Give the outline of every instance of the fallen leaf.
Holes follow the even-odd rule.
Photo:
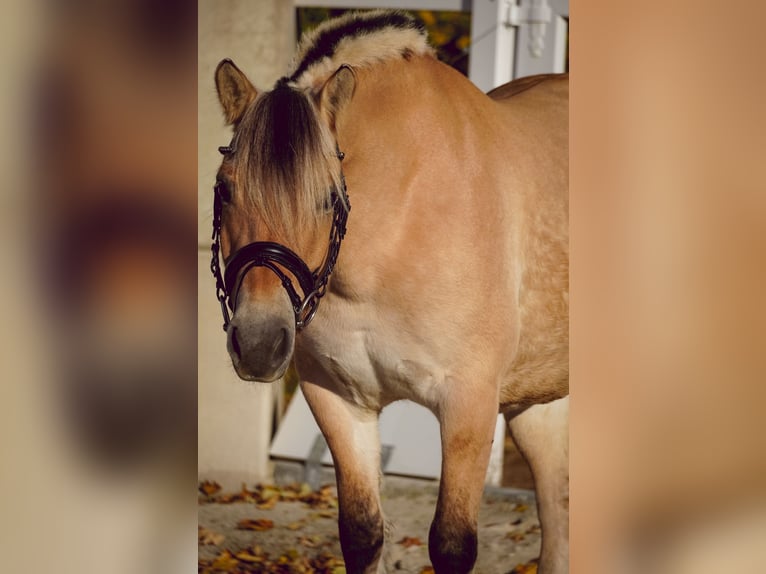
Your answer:
[[[203,574],[218,574],[222,572],[228,572],[232,574],[248,574],[272,572],[280,574],[345,574],[345,568],[343,560],[325,551],[312,558],[307,556],[295,549],[288,549],[285,553],[273,558],[258,545],[239,551],[234,555],[228,550],[223,551],[214,559],[198,559],[198,573]]]
[[[215,559],[212,565],[213,568],[217,570],[230,571],[234,570],[239,564],[237,559],[232,555],[230,551],[224,549]]]
[[[524,533],[519,531],[512,531],[505,536],[515,542],[519,542],[523,541],[527,538],[526,537]]]
[[[263,555],[251,552],[252,550],[248,549],[237,553],[235,556],[238,560],[250,563],[260,563],[264,562],[265,558]]]
[[[276,496],[268,499],[265,502],[256,504],[257,509],[268,510],[273,509],[276,505],[280,497]]]
[[[203,545],[220,545],[226,537],[222,534],[214,532],[204,527],[198,526],[198,544]]]
[[[516,512],[525,512],[528,510],[528,506],[524,504],[519,503],[515,505],[515,506],[512,510]]]
[[[299,544],[309,548],[315,548],[320,544],[321,538],[315,535],[316,536],[303,536],[298,540]]]
[[[509,574],[537,574],[538,568],[537,563],[529,562],[531,563],[517,565]]]
[[[334,510],[338,508],[336,489],[332,484],[324,485],[318,490],[313,492],[307,484],[294,484],[281,487],[270,485],[255,485],[254,490],[247,489],[246,484],[242,484],[241,492],[224,494],[219,493],[221,486],[208,481],[207,483],[201,483],[200,489],[206,495],[199,500],[200,503],[218,503],[227,504],[237,502],[255,503],[259,509],[271,509],[280,501],[300,501],[317,510],[325,509]]]
[[[232,499],[231,502],[237,501],[238,502],[257,502],[255,497],[256,493],[248,489],[246,484],[242,483],[241,489],[239,493],[231,496]]]
[[[434,574],[435,572],[433,567],[431,566],[425,566],[420,570],[420,574]]]
[[[310,495],[313,491],[310,486],[306,483],[304,483],[299,486],[299,490],[296,494],[301,497]]]
[[[271,486],[267,486],[257,493],[258,508],[273,508],[280,499],[280,491],[276,488]]]
[[[239,521],[237,525],[237,529],[243,530],[264,531],[272,529],[274,526],[274,521],[267,519],[244,519]]]
[[[207,480],[200,483],[199,488],[200,492],[207,496],[211,496],[215,494],[221,490],[221,485],[216,482]]]
[[[404,548],[409,548],[413,546],[422,546],[423,542],[419,538],[415,537],[405,537],[396,543],[406,547]]]
[[[294,501],[298,499],[299,495],[297,491],[295,485],[281,488],[279,492],[280,499],[284,501]]]
[[[298,530],[305,526],[305,521],[303,520],[299,520],[301,521],[294,522],[287,525],[286,528],[290,530]]]

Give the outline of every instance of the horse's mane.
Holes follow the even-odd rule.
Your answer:
[[[328,126],[320,119],[313,96],[342,64],[360,68],[393,58],[407,58],[415,54],[432,54],[423,26],[404,12],[376,10],[364,13],[352,13],[323,23],[302,39],[289,75],[279,80],[273,90],[261,93],[246,112],[237,126],[233,144],[238,157],[236,177],[238,184],[248,190],[251,205],[274,232],[292,240],[305,226],[316,222],[323,212],[331,191],[340,185],[340,167],[334,138]]]
[[[340,187],[340,168],[333,137],[328,126],[321,121],[312,100],[304,92],[282,83],[273,90],[260,94],[245,113],[236,129],[233,144],[238,160],[235,165],[237,185],[246,191],[251,206],[272,232],[293,241],[298,233],[307,226],[316,223],[332,190]]]
[[[427,41],[427,35],[424,26],[404,11],[374,10],[367,12],[352,12],[341,17],[324,22],[311,32],[304,35],[298,47],[289,76],[290,83],[302,88],[315,90],[321,87],[343,63],[357,69],[390,59],[434,53]]]

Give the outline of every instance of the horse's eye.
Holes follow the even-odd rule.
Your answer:
[[[214,187],[214,192],[221,198],[222,202],[227,203],[231,201],[231,193],[229,187],[225,181],[218,179]]]

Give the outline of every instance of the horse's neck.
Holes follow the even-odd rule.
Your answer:
[[[503,194],[498,182],[506,163],[496,142],[500,140],[496,105],[462,76],[432,58],[415,57],[408,61],[391,62],[359,73],[355,95],[337,122],[339,144],[345,153],[344,167],[352,209],[349,220],[349,233],[334,279],[336,290],[380,302],[382,285],[402,284],[400,274],[408,275],[404,282],[417,281],[417,275],[427,269],[432,283],[442,281],[441,274],[450,274],[441,266],[454,264],[450,257],[472,245],[489,252],[498,249],[492,234],[476,234],[501,219],[512,224],[503,214],[509,213],[508,194]],[[489,285],[492,277],[479,277]],[[417,297],[411,289],[408,296]]]
[[[402,59],[383,63],[360,71],[353,99],[339,117],[337,125],[339,144],[350,157],[348,167],[352,170],[357,167],[364,172],[365,183],[383,180],[387,183],[386,199],[393,202],[406,188],[406,182],[417,170],[458,170],[461,165],[476,167],[478,158],[472,156],[489,129],[494,130],[491,108],[495,105],[462,75],[429,56],[419,56],[406,60]]]

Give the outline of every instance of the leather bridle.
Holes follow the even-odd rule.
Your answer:
[[[222,224],[223,201],[221,183],[216,183],[214,196],[211,270],[216,282],[216,297],[220,303],[224,322],[223,329],[227,331],[230,321],[229,309],[235,313],[238,294],[245,275],[255,267],[266,267],[277,275],[290,300],[295,316],[296,329],[300,331],[310,323],[317,311],[321,298],[325,295],[329,279],[336,263],[342,241],[345,235],[347,218],[350,207],[344,175],[341,169],[340,180],[340,190],[334,190],[331,195],[333,219],[329,237],[329,245],[323,264],[312,272],[304,261],[292,250],[278,243],[262,241],[248,244],[233,253],[225,263],[225,272],[222,277],[220,263],[220,239]],[[285,269],[297,279],[302,295],[298,293]],[[229,146],[218,148],[223,155],[231,154],[234,150]],[[342,161],[345,155],[338,150],[337,157]]]

